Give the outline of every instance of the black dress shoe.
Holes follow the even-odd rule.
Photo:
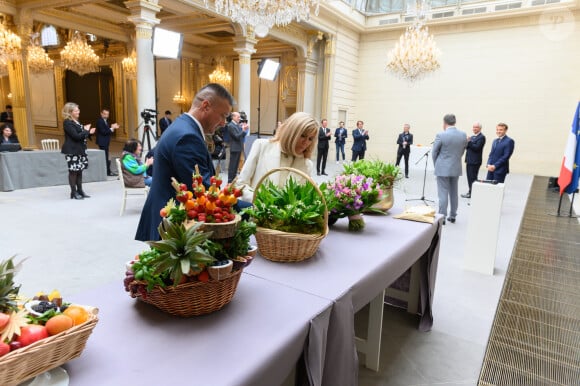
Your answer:
[[[452,223],[455,223],[456,219],[451,217],[448,217],[447,220]]]
[[[329,175],[327,173],[323,172],[320,174],[325,175]]]
[[[108,171],[107,176],[118,176],[118,174],[113,172],[109,172]]]
[[[83,196],[77,192],[72,192],[70,196],[71,199],[82,200],[83,198]]]
[[[317,176],[320,176],[320,174],[321,173],[317,172]]]
[[[86,193],[83,192],[85,191],[80,191],[76,194],[81,194],[79,195],[83,198],[90,198],[91,196],[86,194]]]
[[[469,193],[465,193],[467,194],[461,194],[461,197],[466,198],[471,198],[471,194]]]

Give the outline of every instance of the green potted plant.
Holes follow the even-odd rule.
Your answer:
[[[317,185],[305,174],[299,170],[288,168],[276,168],[264,175],[258,184],[254,194],[253,207],[248,208],[244,211],[253,218],[257,225],[256,240],[261,255],[273,261],[300,261],[312,256],[315,252],[321,240],[326,236],[328,229],[327,218],[328,214],[324,197]],[[281,170],[288,170],[302,176],[308,181],[303,184],[290,176],[283,186],[278,186],[269,180],[262,184],[265,178],[270,174]]]
[[[393,187],[396,182],[402,178],[402,175],[399,167],[394,164],[378,160],[372,160],[362,159],[344,165],[344,170],[343,174],[349,174],[362,175],[366,177],[370,177],[378,183],[383,193],[383,196],[378,203],[373,206],[374,209],[378,209],[386,212],[392,207],[394,202],[393,195]]]

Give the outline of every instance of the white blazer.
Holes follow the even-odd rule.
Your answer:
[[[253,143],[249,154],[238,178],[236,186],[243,189],[242,199],[249,202],[253,202],[253,196],[256,185],[265,174],[272,169],[280,167],[289,167],[303,171],[310,176],[313,169],[313,162],[301,156],[299,157],[289,156],[282,154],[279,142],[272,142],[268,139],[256,139]],[[293,174],[293,178],[303,183],[303,179],[299,175],[286,172],[277,172],[269,175],[267,179],[280,186],[286,182],[289,174]]]

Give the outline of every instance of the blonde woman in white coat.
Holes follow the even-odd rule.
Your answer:
[[[258,139],[254,141],[249,155],[238,178],[237,186],[244,189],[242,199],[252,203],[255,186],[269,170],[280,167],[288,167],[300,170],[310,176],[313,169],[313,163],[311,157],[317,145],[318,123],[311,115],[303,112],[297,112],[292,115],[277,129],[275,137],[271,139]],[[270,174],[267,179],[280,186],[285,183],[290,173],[283,171]],[[294,179],[301,181],[302,179],[299,175],[293,174]]]

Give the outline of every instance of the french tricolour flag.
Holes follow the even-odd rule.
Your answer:
[[[578,182],[580,175],[580,146],[578,146],[580,131],[580,102],[579,102],[573,119],[567,143],[558,181],[558,185],[560,186],[560,196],[565,192],[571,195],[578,187]]]

